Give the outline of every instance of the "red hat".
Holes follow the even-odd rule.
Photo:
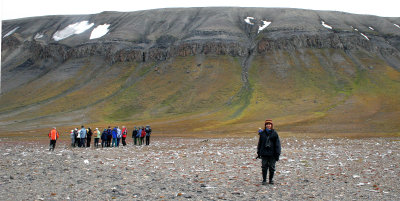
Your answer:
[[[271,129],[273,129],[273,124],[271,119],[267,119],[266,121],[265,119],[265,128],[267,124],[271,124],[272,125]]]

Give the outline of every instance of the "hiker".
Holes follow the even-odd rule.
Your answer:
[[[74,130],[71,130],[70,134],[71,142],[71,147],[74,147],[75,145],[75,137]]]
[[[150,141],[150,136],[152,131],[149,125],[147,125],[145,129],[146,135],[146,145],[149,145]]]
[[[105,147],[110,147],[111,145],[112,135],[112,131],[110,127],[111,126],[108,126],[107,133],[107,146]]]
[[[120,127],[116,127],[117,129],[117,141],[116,146],[119,147],[120,141],[122,137],[122,133],[121,129],[118,128]]]
[[[81,127],[80,133],[81,147],[85,147],[86,145],[86,140],[87,132],[83,125]]]
[[[124,125],[122,128],[122,142],[123,146],[126,146],[126,141],[127,133],[127,129]]]
[[[112,129],[112,145],[110,146],[114,147],[115,146],[116,148],[117,144],[117,135],[118,131],[117,133],[117,127],[114,127],[113,131]]]
[[[76,139],[75,143],[76,142],[78,147],[81,147],[81,142],[80,133],[80,129],[79,131],[77,127],[75,130],[76,130],[76,137],[77,135]]]
[[[99,147],[99,140],[101,136],[101,133],[97,127],[94,133],[94,144],[96,148]]]
[[[139,127],[136,137],[137,135],[138,145],[142,145],[141,138],[141,136],[142,130],[140,126]]]
[[[142,130],[140,139],[141,141],[142,146],[144,143],[144,139],[146,135],[146,134],[144,126],[142,126]]]
[[[78,138],[78,129],[76,128],[75,127],[73,131],[74,133],[74,143],[73,147],[75,147],[79,145]]]
[[[273,125],[272,120],[268,119],[265,122],[265,128],[259,135],[259,140],[257,148],[257,158],[261,158],[262,160],[262,173],[263,179],[262,184],[266,186],[266,180],[267,172],[269,169],[269,184],[273,184],[273,178],[275,170],[275,165],[276,161],[279,161],[279,157],[281,153],[281,146],[278,134],[273,128]]]
[[[107,145],[107,129],[104,129],[101,135],[101,137],[102,143],[101,141],[102,148],[106,147]]]
[[[93,134],[93,133],[90,127],[87,129],[87,147],[90,147],[91,139],[91,138]]]
[[[135,126],[132,132],[132,136],[134,143],[134,145],[137,145],[137,135],[138,131],[136,127],[137,126]]]
[[[48,135],[50,140],[50,146],[49,151],[54,151],[55,145],[56,145],[56,141],[59,137],[59,134],[57,130],[56,131],[56,127],[52,127],[54,128],[50,131]]]

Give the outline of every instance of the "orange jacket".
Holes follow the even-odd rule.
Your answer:
[[[57,130],[56,129],[52,129],[49,133],[49,138],[52,140],[57,140],[59,138],[59,134]]]

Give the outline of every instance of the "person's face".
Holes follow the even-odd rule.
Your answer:
[[[273,124],[268,124],[270,123],[266,124],[266,128],[270,129],[271,131],[272,125]]]

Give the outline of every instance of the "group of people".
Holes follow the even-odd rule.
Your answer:
[[[269,170],[269,184],[274,184],[273,179],[275,170],[275,164],[279,159],[281,152],[281,145],[278,133],[274,130],[272,120],[267,119],[264,124],[264,129],[259,128],[258,132],[259,136],[259,140],[257,148],[257,158],[262,159],[262,178],[263,176],[262,184],[266,185],[267,174]],[[118,147],[121,139],[123,146],[126,146],[127,128],[123,125],[122,130],[117,126],[112,129],[110,126],[101,133],[97,127],[93,132],[90,127],[87,129],[82,125],[80,130],[77,129],[71,130],[71,146],[86,147],[90,147],[91,138],[94,136],[94,141],[95,147],[99,147],[99,139],[102,139],[101,146],[104,147]],[[151,130],[150,126],[142,127],[134,127],[132,134],[134,145],[142,145],[144,142],[144,138],[146,138],[146,145],[149,145],[150,141]],[[56,141],[59,137],[59,134],[55,127],[49,132],[50,144],[50,150],[54,151]]]
[[[100,147],[100,138],[101,140],[101,147],[119,147],[122,140],[123,147],[127,145],[126,139],[128,135],[128,129],[123,125],[121,130],[117,125],[113,129],[109,126],[101,132],[97,127],[94,131],[90,128],[85,128],[82,124],[81,129],[76,128],[73,130],[71,130],[71,147],[90,147],[91,139],[94,138],[94,144],[95,148]],[[144,142],[144,138],[146,138],[146,145],[150,145],[150,136],[152,131],[150,126],[148,124],[146,127],[142,126],[143,127],[136,127],[133,129],[132,136],[135,145],[139,144],[141,146]]]

